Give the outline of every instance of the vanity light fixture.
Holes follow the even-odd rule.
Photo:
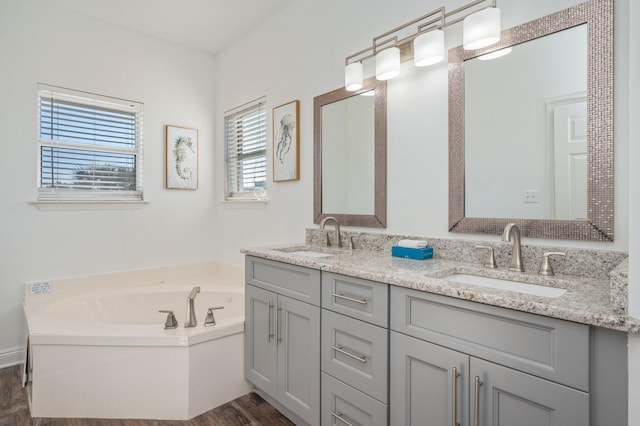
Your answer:
[[[421,34],[414,39],[413,47],[414,51],[414,65],[420,67],[431,65],[443,61],[445,54],[444,31],[440,29],[435,29]]]
[[[345,69],[345,86],[346,90],[351,91],[355,91],[360,89],[363,85],[363,66],[362,62],[353,62],[355,63],[348,64]]]
[[[396,77],[400,72],[400,49],[396,47],[390,47],[378,53],[375,58],[376,70],[376,79],[381,80],[387,80]]]
[[[345,87],[349,92],[361,89],[364,78],[364,61],[375,57],[376,79],[387,80],[400,74],[400,62],[413,59],[416,66],[428,66],[442,61],[445,56],[444,28],[463,21],[463,45],[465,49],[478,49],[496,43],[500,38],[500,10],[496,8],[496,0],[475,0],[447,13],[444,6],[373,38],[372,46],[348,56],[345,60]],[[408,30],[416,31],[409,35],[400,35]],[[481,9],[479,5],[490,3]],[[417,28],[411,29],[416,24]]]
[[[501,16],[500,9],[493,7],[489,7],[466,17],[463,21],[463,48],[466,50],[474,50],[486,47],[499,41],[501,30]]]

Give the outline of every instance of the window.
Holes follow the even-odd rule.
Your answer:
[[[266,200],[266,121],[265,98],[257,100],[225,113],[226,178],[226,190],[225,199],[230,200]]]
[[[139,201],[143,200],[142,183],[142,127],[143,107],[140,103],[39,84],[38,88],[39,102],[39,140],[38,201]]]

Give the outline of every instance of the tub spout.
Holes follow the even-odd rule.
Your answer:
[[[196,285],[191,291],[187,299],[187,310],[185,323],[184,327],[187,328],[194,327],[197,325],[197,321],[194,306],[195,299],[196,295],[200,292],[200,287]]]

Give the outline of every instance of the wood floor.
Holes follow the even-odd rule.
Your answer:
[[[189,421],[128,420],[86,419],[69,419],[31,418],[28,407],[26,390],[21,387],[20,365],[11,368],[0,369],[0,426],[144,426],[148,425],[155,426],[203,426],[207,425],[224,426],[255,426],[260,425],[289,426],[294,425],[270,405],[253,392],[203,414]]]

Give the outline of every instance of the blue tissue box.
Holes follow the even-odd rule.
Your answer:
[[[429,259],[433,257],[433,247],[419,248],[411,248],[396,246],[392,246],[392,256],[397,257],[408,258],[420,260]]]

